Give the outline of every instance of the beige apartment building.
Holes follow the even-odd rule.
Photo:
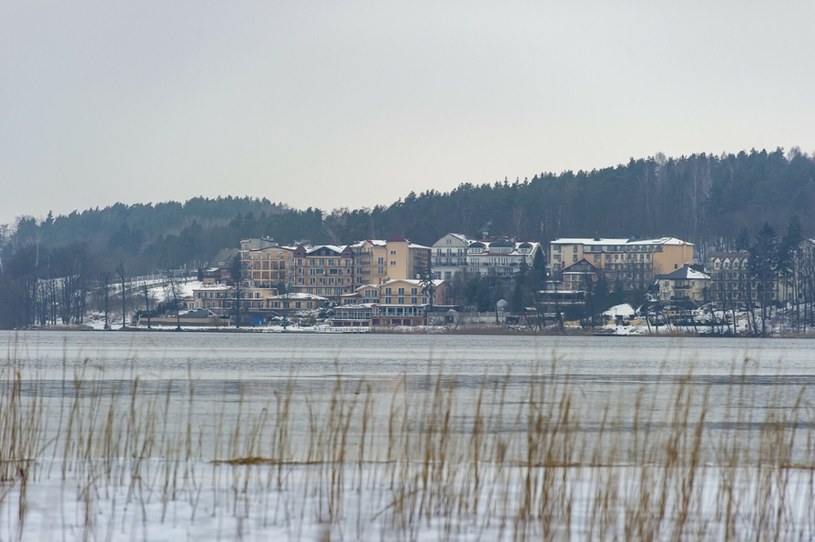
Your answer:
[[[354,283],[356,287],[368,284],[378,285],[393,279],[413,279],[422,274],[427,268],[430,258],[431,248],[413,243],[402,237],[394,237],[387,240],[366,240],[353,245],[355,274]]]
[[[629,289],[646,287],[652,284],[657,275],[670,273],[686,264],[694,263],[694,244],[671,237],[649,239],[597,238],[562,238],[550,242],[549,266],[553,277],[560,279],[562,270],[584,259],[598,270],[609,284],[622,283],[624,288]]]
[[[657,276],[658,299],[664,303],[680,303],[691,304],[697,306],[709,302],[711,298],[711,276],[686,265],[668,274]]]
[[[430,248],[413,243],[402,237],[394,237],[387,240],[367,240],[351,245],[327,245],[287,247],[266,239],[245,239],[241,241],[242,286],[252,294],[252,299],[259,302],[283,292],[291,292],[324,297],[338,303],[343,295],[352,294],[356,288],[369,284],[379,285],[393,279],[414,279],[426,270],[430,259]]]
[[[369,284],[380,284],[386,281],[388,276],[387,261],[387,242],[384,240],[365,240],[353,245],[355,270],[354,273],[354,285],[358,287]]]
[[[345,303],[335,308],[335,312],[332,321],[333,325],[340,327],[352,327],[411,326],[427,324],[427,312],[431,306],[447,306],[450,302],[450,281],[433,280],[432,300],[424,282],[414,279],[392,279],[380,285],[366,285],[358,288],[354,295],[345,297]]]
[[[350,246],[321,245],[308,248],[301,245],[294,250],[293,279],[290,286],[291,292],[321,296],[338,302],[343,294],[351,293],[354,288],[354,253]]]
[[[292,280],[294,248],[282,246],[272,241],[265,239],[245,239],[241,241],[240,255],[241,261],[243,286],[247,288],[273,288],[278,289]]]
[[[403,237],[392,237],[387,240],[386,245],[387,276],[389,280],[408,279],[414,279],[424,274],[429,267],[431,251],[430,247],[419,245],[411,242]]]

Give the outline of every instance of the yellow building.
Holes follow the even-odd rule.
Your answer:
[[[589,238],[562,238],[550,242],[549,264],[552,275],[559,278],[563,269],[584,259],[595,267],[610,285],[621,283],[625,289],[644,288],[652,284],[657,275],[670,273],[686,264],[694,263],[694,244],[676,238],[665,237],[653,239]]]
[[[387,250],[387,266],[388,278],[392,280],[401,279],[413,279],[423,275],[429,267],[431,249],[428,247],[412,243],[403,237],[392,237],[387,240],[386,248]]]
[[[354,283],[356,287],[372,284],[378,285],[387,281],[388,274],[387,267],[387,242],[383,240],[365,240],[353,245],[355,270],[354,273]]]
[[[352,245],[355,262],[355,272],[354,283],[356,287],[368,284],[383,284],[389,280],[400,279],[415,279],[417,275],[422,275],[428,267],[431,251],[430,247],[419,245],[411,242],[403,237],[393,237],[386,240],[366,240]]]
[[[343,294],[353,293],[354,287],[354,253],[350,246],[321,245],[308,248],[301,245],[294,250],[293,278],[290,288],[292,292],[322,296],[338,302]]]
[[[264,239],[243,239],[241,243],[240,255],[243,285],[248,288],[280,288],[286,285],[292,278],[292,271],[294,248],[281,246],[272,241]]]

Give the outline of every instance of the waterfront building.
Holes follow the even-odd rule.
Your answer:
[[[584,259],[593,265],[610,286],[620,283],[625,289],[646,288],[652,284],[657,275],[669,273],[683,266],[694,262],[694,244],[670,236],[652,239],[594,238],[561,238],[550,242],[549,263],[552,276],[560,280],[563,269]]]
[[[658,297],[661,302],[687,304],[698,306],[710,301],[712,294],[711,288],[712,280],[710,275],[686,265],[668,274],[657,276]]]
[[[523,263],[532,268],[535,258],[544,256],[540,243],[532,241],[519,242],[513,239],[505,237],[495,239],[471,240],[462,234],[448,233],[433,244],[432,251],[433,272],[436,279],[450,280],[459,273],[472,273],[484,276],[511,277],[519,272]]]
[[[243,286],[249,288],[273,288],[280,289],[290,282],[292,277],[293,255],[296,248],[283,246],[269,239],[243,239],[241,243],[240,255]]]
[[[311,247],[300,245],[293,251],[293,280],[288,288],[291,292],[315,295],[327,298],[339,304],[341,296],[352,292],[354,288],[354,252],[350,246],[322,245]]]

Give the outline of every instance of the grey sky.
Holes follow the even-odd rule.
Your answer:
[[[265,197],[301,208],[369,207],[432,188],[446,192],[462,182],[480,183],[544,172],[604,167],[663,152],[668,155],[798,146],[805,152],[815,151],[815,2],[437,1],[167,1],[117,2],[0,0],[0,224],[24,215],[60,214],[116,203],[144,203],[222,195]]]

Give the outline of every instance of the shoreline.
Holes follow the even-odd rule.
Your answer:
[[[639,332],[639,328],[582,328],[558,330],[549,328],[536,330],[503,326],[474,326],[444,327],[386,328],[368,328],[364,330],[339,330],[312,328],[274,329],[262,327],[204,327],[184,326],[180,328],[172,327],[118,327],[107,329],[101,329],[88,324],[64,325],[26,328],[15,331],[48,332],[151,332],[162,333],[166,332],[225,333],[276,333],[299,334],[352,334],[401,335],[405,334],[438,335],[510,336],[575,337],[694,337],[715,339],[742,338],[752,338],[815,339],[815,329],[805,332],[761,335],[739,334],[722,334],[691,332],[676,330],[655,333]],[[621,334],[620,329],[628,331]]]

